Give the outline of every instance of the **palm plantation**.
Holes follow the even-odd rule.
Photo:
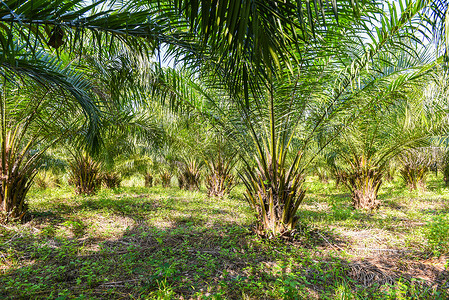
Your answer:
[[[105,1],[30,1],[3,1],[0,10],[1,128],[0,269],[0,296],[8,298],[110,299],[207,299],[337,299],[379,298],[442,299],[447,296],[449,239],[447,200],[444,158],[420,158],[430,147],[447,149],[447,40],[447,3],[443,1],[253,1]],[[433,266],[434,278],[417,278],[411,265],[400,275],[392,266],[372,277],[368,266],[340,255],[363,245],[363,251],[374,249],[357,235],[370,222],[369,228],[403,226],[404,219],[418,225],[396,233],[392,228],[391,240],[378,246],[393,259],[440,259]],[[25,266],[28,256],[36,260],[36,270],[46,263],[57,268],[43,280]],[[53,169],[59,184],[34,184],[36,176],[49,181],[56,179],[40,175]],[[315,165],[331,180],[322,184],[314,174]],[[392,164],[401,165],[399,174],[387,182]],[[426,190],[426,178],[431,164],[437,171]],[[102,257],[122,256],[123,264]],[[336,260],[323,268],[318,261],[328,261]],[[102,269],[91,261],[98,256]],[[60,186],[45,191],[38,186]],[[327,288],[323,276],[331,273]],[[29,234],[27,226],[40,229]],[[333,181],[345,185],[334,188]],[[414,257],[398,257],[413,252]],[[52,291],[59,281],[62,288]],[[366,276],[375,282],[367,285]]]

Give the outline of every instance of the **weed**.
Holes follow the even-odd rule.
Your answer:
[[[378,192],[384,204],[374,213],[358,212],[350,208],[350,195],[334,187],[333,183],[326,184],[306,178],[306,184],[310,184],[307,198],[299,211],[300,221],[296,227],[294,238],[287,241],[260,239],[253,231],[255,219],[251,210],[242,198],[244,188],[238,186],[228,195],[219,200],[205,197],[205,190],[195,192],[157,186],[151,188],[122,186],[116,189],[101,189],[95,196],[77,196],[66,186],[49,191],[34,189],[30,190],[30,220],[25,224],[16,223],[0,229],[0,298],[103,299],[187,299],[192,298],[209,299],[396,299],[400,297],[411,299],[443,299],[448,297],[444,287],[431,289],[415,278],[414,272],[421,270],[430,278],[442,278],[437,269],[420,263],[426,247],[433,247],[443,254],[445,249],[437,241],[444,240],[448,190],[431,173],[426,192],[411,192],[400,182],[390,182]],[[396,274],[403,274],[412,280],[400,280]],[[447,262],[442,261],[440,269],[448,268]],[[381,278],[393,278],[388,285]],[[373,278],[369,284],[362,278]]]
[[[440,215],[433,218],[427,225],[427,237],[429,246],[431,251],[433,251],[434,255],[438,256],[449,252],[449,217],[446,215]]]

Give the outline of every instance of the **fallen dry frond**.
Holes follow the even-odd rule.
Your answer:
[[[393,284],[399,280],[404,281],[411,282],[415,280],[417,284],[428,287],[449,287],[449,271],[445,269],[442,263],[436,264],[423,261],[415,261],[404,259],[402,255],[397,254],[391,255],[380,255],[372,258],[349,261],[345,264],[348,269],[348,276],[359,283],[366,287],[373,285]]]

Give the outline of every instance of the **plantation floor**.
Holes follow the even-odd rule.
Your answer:
[[[103,190],[93,197],[74,196],[69,187],[44,191],[32,190],[30,197],[30,219],[23,224],[0,225],[0,299],[263,299],[449,299],[449,258],[443,254],[438,258],[428,249],[438,249],[428,242],[429,227],[438,216],[447,216],[449,209],[449,191],[434,179],[426,192],[410,192],[398,183],[385,185],[381,190],[382,207],[374,213],[358,212],[351,209],[349,195],[343,190],[335,189],[334,184],[317,183],[316,178],[308,178],[308,197],[300,210],[301,220],[294,241],[277,241],[261,239],[253,233],[254,219],[251,211],[242,199],[242,188],[237,188],[229,198],[221,200],[207,198],[204,193],[184,192],[177,189],[123,187],[115,190]]]

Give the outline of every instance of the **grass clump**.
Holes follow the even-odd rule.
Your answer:
[[[427,225],[427,231],[426,229],[428,243],[430,249],[435,255],[439,256],[443,254],[449,253],[449,217],[446,213],[445,215],[439,215],[433,218]]]

